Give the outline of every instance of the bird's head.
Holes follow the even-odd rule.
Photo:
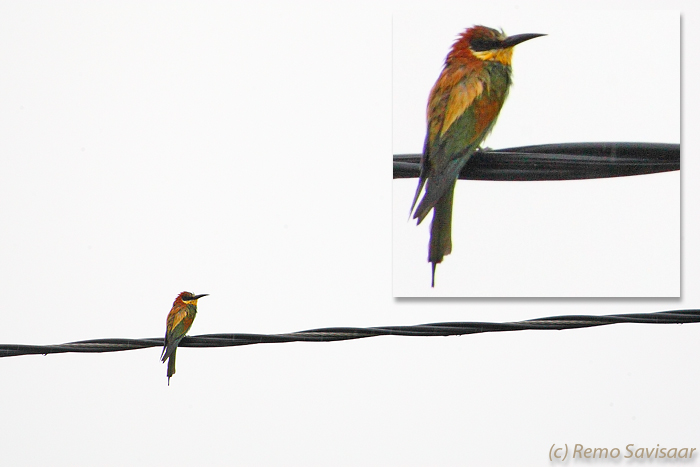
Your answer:
[[[511,36],[506,36],[504,32],[484,26],[475,26],[468,29],[459,36],[447,58],[448,63],[451,59],[456,59],[463,58],[480,60],[485,62],[490,61],[496,61],[508,66],[511,66],[512,54],[512,50],[514,46],[528,40],[545,35],[546,34],[522,34]]]
[[[178,295],[174,303],[180,302],[188,305],[192,305],[196,306],[198,299],[208,295],[209,294],[205,294],[195,295],[189,292],[183,292]]]

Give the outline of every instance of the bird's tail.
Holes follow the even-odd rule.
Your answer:
[[[176,357],[176,350],[174,350],[170,356],[168,361],[167,374],[168,380],[168,384],[169,386],[169,381],[176,371],[175,367]]]
[[[451,231],[452,209],[456,179],[442,197],[437,202],[434,207],[433,218],[431,226],[431,234],[429,246],[429,255],[428,260],[432,265],[432,279],[431,286],[434,287],[436,265],[441,262],[445,256],[451,253],[452,246],[451,237]]]

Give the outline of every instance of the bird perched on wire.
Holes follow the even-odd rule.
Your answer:
[[[197,300],[209,294],[195,295],[189,292],[182,292],[176,298],[166,320],[166,332],[164,342],[164,346],[161,357],[162,362],[168,360],[167,372],[168,382],[175,372],[176,351],[179,344],[191,327],[197,312]]]
[[[474,26],[459,35],[446,58],[443,69],[430,94],[427,109],[427,131],[421,163],[419,182],[411,209],[419,225],[432,208],[433,212],[428,260],[432,265],[432,284],[434,288],[436,265],[452,251],[451,233],[452,205],[457,177],[467,161],[491,130],[506,98],[511,84],[511,63],[513,47],[518,44],[545,34],[523,34],[508,37],[501,31],[483,26]],[[416,209],[416,203],[425,185],[425,194]]]

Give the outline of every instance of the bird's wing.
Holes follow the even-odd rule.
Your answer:
[[[419,176],[419,183],[415,193],[414,197],[409,214],[413,213],[416,203],[423,188],[427,180],[428,166],[426,162],[428,158],[429,135],[427,135],[425,140],[423,153],[421,157],[421,170]]]
[[[174,353],[177,348],[182,337],[178,339],[172,339],[168,343],[168,337],[166,333],[166,344],[163,350],[161,357],[161,361],[163,362],[167,361],[170,356]]]
[[[444,70],[431,92],[428,108],[428,131],[422,161],[422,168],[419,186],[419,191],[427,179],[426,192],[414,215],[420,223],[434,205],[453,184],[469,156],[478,146],[483,138],[476,127],[477,119],[487,118],[478,112],[487,93],[484,93],[486,79],[480,71],[468,71],[465,67],[454,71]],[[415,199],[419,198],[417,191]]]
[[[463,157],[465,153],[476,149],[485,136],[484,129],[492,123],[499,110],[502,103],[490,87],[491,75],[486,68],[476,69],[461,67],[451,72],[444,72],[432,90],[428,112],[428,158],[433,172],[441,172],[452,160]]]
[[[168,345],[168,331],[166,327],[166,333],[164,339],[164,345],[161,356],[162,361],[165,361],[164,358]]]
[[[171,332],[180,327],[185,327],[185,332],[188,330],[192,323],[193,319],[188,316],[188,310],[186,306],[181,308],[172,310],[168,316],[167,323],[167,327]]]
[[[461,67],[453,70],[446,67],[442,72],[431,91],[427,109],[427,120],[428,128],[421,163],[421,171],[418,185],[411,208],[412,211],[427,179],[433,179],[436,174],[445,173],[451,158],[441,148],[445,140],[445,134],[483,92],[484,88],[483,80],[476,71]],[[418,210],[413,218],[418,218],[420,222],[448,187],[449,183],[443,188],[439,189],[439,196],[430,196],[435,198],[430,204],[429,208],[419,215]],[[446,172],[453,173],[456,166]],[[425,197],[421,204],[425,206]],[[434,180],[431,185],[437,185]],[[437,193],[433,188],[433,194]]]
[[[452,125],[457,121],[474,102],[478,98],[483,94],[484,86],[483,82],[477,74],[469,74],[462,77],[449,91],[446,99],[442,98],[445,102],[444,109],[440,109],[439,115],[430,116],[433,121],[439,122],[439,135],[431,134],[431,141],[435,141],[437,136],[443,138]]]
[[[163,362],[173,353],[177,346],[189,330],[194,320],[195,314],[190,312],[187,307],[171,310],[167,318],[167,324],[165,342],[165,349],[161,358]]]

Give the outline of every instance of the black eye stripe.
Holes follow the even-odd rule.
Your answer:
[[[497,40],[493,39],[478,38],[474,38],[470,43],[470,48],[474,51],[479,52],[491,50],[495,50],[501,48],[501,42]]]

